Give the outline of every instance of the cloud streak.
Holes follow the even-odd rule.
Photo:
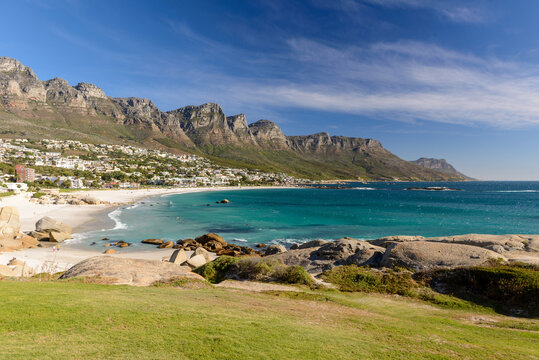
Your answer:
[[[363,48],[338,49],[305,39],[290,39],[290,56],[300,63],[304,73],[312,74],[311,77],[289,74],[281,80],[269,79],[263,83],[230,78],[225,80],[227,92],[234,95],[228,99],[232,102],[254,103],[274,107],[292,107],[386,118],[404,121],[431,121],[475,126],[486,125],[501,128],[514,128],[539,124],[539,67],[479,57],[450,50],[431,44],[416,42],[379,43]],[[213,90],[219,92],[224,88]]]

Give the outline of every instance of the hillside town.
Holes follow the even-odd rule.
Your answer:
[[[43,188],[85,189],[92,188],[112,188],[133,189],[146,186],[185,187],[270,185],[292,185],[311,182],[305,179],[299,179],[283,173],[269,173],[256,170],[238,169],[220,166],[203,157],[190,154],[174,154],[158,150],[153,150],[126,145],[100,144],[88,144],[71,140],[49,140],[33,141],[25,139],[0,139],[0,192],[17,192]]]

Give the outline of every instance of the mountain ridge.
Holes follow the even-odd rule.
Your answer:
[[[378,140],[330,135],[326,132],[300,136],[286,136],[275,122],[267,120],[261,120],[248,124],[244,114],[226,116],[220,105],[213,103],[186,106],[170,111],[162,111],[149,99],[132,97],[120,98],[107,96],[103,90],[94,84],[83,82],[72,86],[65,80],[58,77],[41,82],[32,69],[12,58],[0,57],[0,121],[5,129],[1,135],[9,136],[17,133],[32,137],[44,136],[68,138],[90,141],[131,142],[150,147],[164,147],[171,151],[191,152],[205,155],[218,162],[229,165],[290,173],[297,176],[323,179],[327,178],[381,180],[465,180],[462,176],[426,168],[401,159],[384,148]]]
[[[476,180],[467,176],[456,170],[454,166],[449,163],[444,159],[428,158],[423,157],[418,159],[410,162],[417,164],[426,168],[437,170],[441,172],[448,173],[448,174],[461,176],[469,180]]]

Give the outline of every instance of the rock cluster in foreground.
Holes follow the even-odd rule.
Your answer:
[[[38,247],[39,241],[33,237],[25,234],[20,231],[20,218],[18,210],[14,207],[2,207],[0,210],[0,252],[8,252],[30,248]]]
[[[337,266],[354,264],[360,266],[368,265],[372,267],[390,267],[401,266],[417,271],[439,268],[451,268],[482,265],[490,260],[526,262],[539,265],[539,235],[491,235],[469,234],[457,236],[426,238],[419,236],[392,236],[371,241],[367,241],[345,238],[326,243],[319,240],[293,247],[287,251],[283,251],[267,256],[276,259],[287,265],[299,265],[305,268],[309,273],[318,274]]]
[[[191,272],[190,268],[186,266],[181,266],[168,262],[164,262],[157,260],[148,260],[125,258],[120,258],[108,256],[97,256],[85,260],[73,266],[61,276],[61,280],[76,277],[87,277],[104,283],[113,284],[120,284],[140,286],[147,286],[159,281],[165,281],[175,277],[179,277],[200,280],[205,280],[199,275]]]

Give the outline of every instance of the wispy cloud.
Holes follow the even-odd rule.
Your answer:
[[[290,39],[290,56],[300,62],[304,73],[313,75],[309,77],[290,74],[286,79],[269,79],[263,83],[230,77],[225,80],[222,88],[213,88],[215,92],[224,91],[234,95],[227,99],[234,103],[254,103],[274,107],[293,107],[387,118],[395,120],[408,121],[418,120],[473,125],[483,124],[503,128],[511,128],[539,124],[539,67],[502,61],[494,58],[483,58],[442,48],[436,45],[418,42],[379,43],[365,48],[354,48],[339,49],[304,39]]]
[[[440,14],[451,21],[465,23],[479,23],[484,22],[487,18],[487,12],[476,4],[472,5],[458,1],[419,0],[357,0],[364,3],[368,3],[386,7],[401,8],[409,8],[426,9],[434,11]],[[350,2],[355,0],[339,0],[342,2]]]

